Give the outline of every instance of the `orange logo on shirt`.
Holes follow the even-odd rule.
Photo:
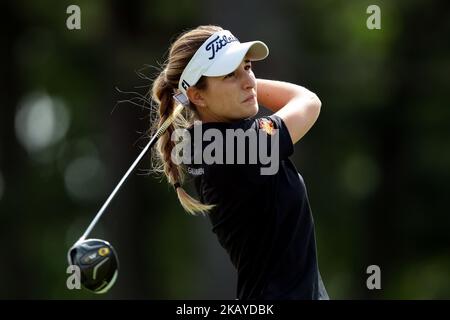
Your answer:
[[[259,119],[259,128],[265,131],[267,134],[272,135],[276,132],[275,131],[274,125],[272,121],[265,118],[261,118],[263,119]]]

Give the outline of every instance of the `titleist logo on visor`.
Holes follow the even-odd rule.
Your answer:
[[[239,41],[236,37],[223,35],[222,37],[218,36],[209,42],[205,47],[206,51],[211,51],[211,56],[207,59],[211,60],[214,59],[215,56],[217,52],[228,44],[235,41]]]

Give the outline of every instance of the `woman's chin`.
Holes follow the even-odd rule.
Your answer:
[[[248,117],[252,117],[256,115],[258,113],[259,109],[259,107],[257,103],[250,105],[249,108],[249,113]]]
[[[249,104],[242,108],[239,116],[238,119],[244,119],[253,117],[258,113],[259,109],[259,107],[257,103],[253,104]]]

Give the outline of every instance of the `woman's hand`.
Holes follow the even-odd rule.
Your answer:
[[[316,121],[319,115],[321,107],[321,102],[317,95],[303,87],[291,83],[269,80],[257,79],[257,92],[258,102],[272,111],[283,120],[290,134],[292,141],[294,144],[302,138],[306,134]]]

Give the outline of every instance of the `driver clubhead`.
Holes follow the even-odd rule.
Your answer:
[[[105,293],[112,287],[116,280],[118,275],[119,264],[117,254],[114,248],[106,241],[98,239],[87,239],[76,243],[68,250],[68,261],[70,265],[75,265],[79,267],[81,277],[80,281],[84,288],[97,294]]]

